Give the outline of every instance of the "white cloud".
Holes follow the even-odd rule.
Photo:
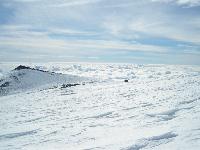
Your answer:
[[[199,33],[200,33],[199,31],[194,30],[195,26],[191,26],[188,24],[183,25],[179,25],[179,23],[175,24],[173,23],[163,22],[161,21],[149,23],[144,20],[140,21],[132,22],[132,25],[131,23],[130,27],[133,31],[137,31],[152,35],[153,36],[161,37],[179,41],[195,43],[197,44],[200,43],[200,34],[196,34]]]
[[[172,13],[167,10],[167,14],[165,11],[157,11],[155,7],[155,11],[154,9],[150,10],[144,10],[146,12],[144,15],[143,13],[132,17],[127,17],[127,15],[123,16],[119,16],[118,14],[114,15],[107,16],[105,20],[102,24],[106,31],[115,36],[118,36],[119,38],[124,36],[128,37],[128,36],[132,35],[133,40],[137,40],[139,38],[146,38],[143,36],[147,35],[152,37],[153,38],[166,38],[172,40],[183,42],[190,42],[196,44],[200,44],[200,20],[199,16],[195,15],[196,16],[191,16],[187,14],[184,14],[184,12],[177,12],[177,14]],[[136,9],[132,12],[130,10],[130,14],[132,13],[136,14],[140,13],[142,10],[141,11]]]
[[[47,28],[46,30],[42,31],[35,31],[33,30],[35,29],[30,26],[24,25],[3,25],[1,26],[0,27],[0,47],[6,47],[9,49],[22,49],[28,51],[40,51],[41,49],[45,52],[49,52],[51,53],[52,51],[64,53],[73,52],[74,50],[78,53],[84,50],[88,50],[88,49],[93,51],[98,50],[105,51],[110,50],[114,51],[118,50],[131,51],[153,52],[164,53],[166,52],[170,49],[160,46],[146,45],[134,42],[135,43],[131,43],[118,40],[105,40],[85,39],[81,40],[75,39],[68,40],[52,38],[48,35],[51,34],[61,34],[83,35],[91,35],[96,33],[84,32],[74,30],[58,28]]]
[[[77,55],[81,56],[83,53],[90,56],[91,53],[95,54],[98,50],[98,54],[103,53],[129,51],[147,53],[172,53],[173,49],[176,51],[173,46],[157,46],[162,44],[154,42],[155,45],[142,44],[134,41],[141,41],[147,37],[145,36],[152,37],[151,41],[158,38],[167,39],[178,43],[180,42],[184,42],[196,45],[199,49],[200,41],[200,17],[196,9],[192,6],[197,6],[200,4],[200,0],[116,0],[34,0],[3,0],[3,3],[8,4],[5,8],[13,9],[13,14],[9,16],[8,21],[0,25],[0,47],[2,47],[1,52],[11,49],[17,49],[29,52],[38,52],[66,54],[72,56]],[[198,49],[190,52],[197,53]],[[188,46],[186,50],[190,50]],[[170,5],[165,4],[170,2]],[[182,51],[184,55],[186,52]],[[171,5],[172,3],[176,5]]]
[[[94,50],[103,50],[101,51],[114,50],[134,51],[151,52],[165,53],[170,49],[163,47],[159,46],[147,45],[136,43],[131,44],[127,42],[116,41],[96,40],[71,40],[65,41],[67,40],[61,40],[51,39],[45,36],[41,37],[42,36],[28,38],[26,35],[24,38],[5,38],[0,37],[0,47],[5,47],[7,46],[12,47],[18,49],[27,49],[27,51],[32,51],[32,49],[44,49],[42,50],[51,52],[51,50],[61,51],[64,53],[66,53],[70,51],[75,50],[78,52],[80,52],[87,49]]]
[[[152,0],[150,1],[157,2],[161,2],[168,3],[173,2],[179,5],[186,5],[190,7],[199,6],[200,6],[200,0]]]
[[[48,6],[57,7],[64,7],[77,6],[89,4],[96,3],[101,1],[103,0],[75,0],[77,1],[73,0],[70,0],[66,1],[60,2],[56,4],[50,5]]]
[[[9,2],[15,2],[29,4],[29,3],[32,4],[43,5],[43,4],[47,7],[65,7],[78,6],[83,5],[96,3],[101,1],[103,0],[12,0]]]
[[[200,4],[200,0],[177,0],[177,3],[181,5],[185,5],[194,6],[199,6]]]

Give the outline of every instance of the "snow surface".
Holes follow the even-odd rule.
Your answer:
[[[170,150],[180,150],[184,149],[199,150],[200,144],[200,66],[158,65],[142,65],[120,64],[103,64],[51,63],[45,64],[28,64],[32,67],[45,70],[57,72],[52,75],[45,72],[25,71],[25,77],[20,80],[20,87],[17,83],[12,84],[12,94],[4,95],[0,96],[0,150],[11,150],[15,149],[26,150],[96,150],[104,149],[112,150]],[[19,64],[13,64],[5,63],[0,65],[0,78],[13,81],[10,76],[20,73],[11,70]],[[95,79],[95,81],[77,86],[62,88],[58,87],[39,90],[44,85],[59,85],[64,82],[71,83],[88,81],[88,79]],[[123,82],[126,78],[130,82]]]

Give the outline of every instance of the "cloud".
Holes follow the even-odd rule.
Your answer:
[[[105,56],[114,56],[117,58],[122,54],[130,53],[134,52],[145,53],[164,53],[169,52],[170,48],[145,44],[141,44],[136,42],[132,42],[132,43],[124,41],[111,39],[110,40],[85,38],[81,39],[76,38],[66,39],[66,37],[74,36],[76,37],[81,35],[82,36],[86,35],[88,38],[88,34],[93,35],[95,33],[82,32],[74,30],[57,28],[48,28],[45,30],[38,30],[31,26],[25,25],[2,25],[0,28],[0,41],[1,57],[0,55],[1,60],[27,60],[28,58],[32,58],[36,59],[38,55],[38,60],[42,60],[42,56],[46,60],[53,59],[57,58],[58,60],[66,58],[67,60],[74,61],[85,59],[94,60],[102,60],[98,57]],[[64,33],[64,38],[59,38],[59,36],[63,35]],[[52,36],[52,35],[56,34],[56,37]]]
[[[91,57],[108,56],[117,55],[116,59],[126,54],[127,55],[122,57],[144,57],[148,60],[156,57],[148,54],[162,54],[161,59],[166,58],[170,54],[189,55],[198,54],[200,50],[200,23],[199,8],[200,0],[135,0],[134,2],[131,0],[47,0],[2,0],[0,3],[4,14],[0,16],[0,55],[7,53],[17,53],[19,55],[25,52],[27,56],[30,54],[36,53],[41,56],[47,55],[60,56],[71,56],[79,58],[84,57]],[[141,56],[135,56],[140,52]],[[132,56],[129,56],[130,52]]]
[[[141,9],[141,7],[137,8],[137,7],[133,10],[128,10],[130,9],[125,10],[126,14],[125,15],[120,15],[118,12],[114,15],[108,15],[102,24],[102,26],[106,31],[115,36],[122,36],[126,35],[127,37],[131,35],[134,40],[136,40],[139,38],[146,38],[143,36],[150,36],[153,38],[164,38],[172,40],[179,42],[188,42],[196,44],[200,44],[200,21],[198,13],[198,10],[190,8],[185,8],[173,7],[167,8],[169,7],[158,4],[150,6],[144,5]],[[156,8],[159,6],[161,8]]]
[[[160,21],[156,22],[149,23],[144,20],[138,20],[140,21],[132,22],[132,24],[130,26],[131,30],[141,32],[152,35],[153,36],[162,37],[171,39],[179,41],[189,42],[198,44],[199,42],[200,44],[200,35],[196,33],[200,33],[200,32],[194,29],[198,26],[190,26],[190,25],[186,23],[183,25],[179,25],[179,23],[173,23],[175,22],[168,23]]]
[[[200,0],[152,0],[152,2],[158,2],[171,3],[175,3],[179,5],[184,5],[190,7],[200,6]]]
[[[83,5],[96,3],[101,1],[103,0],[11,0],[10,2],[22,3],[27,4],[43,5],[45,5],[47,7],[70,7]]]
[[[69,0],[67,1],[66,1],[52,5],[48,5],[54,7],[65,7],[78,6],[83,5],[96,3],[101,1],[103,0],[75,0],[77,1],[72,0],[74,1],[70,0],[72,1]]]
[[[170,49],[168,48],[163,47],[159,46],[147,45],[137,43],[133,43],[118,41],[97,40],[64,40],[52,39],[45,35],[41,36],[43,34],[28,33],[28,35],[35,35],[31,37],[25,35],[22,37],[10,37],[6,38],[4,37],[0,37],[0,47],[6,47],[4,46],[11,47],[21,49],[27,49],[27,51],[31,51],[33,49],[42,49],[46,51],[51,53],[51,50],[56,50],[57,52],[61,50],[62,50],[62,52],[66,53],[72,50],[76,50],[77,52],[81,52],[81,51],[86,49],[95,50],[100,50],[104,51],[111,50],[134,51],[151,52],[164,53],[166,52]]]

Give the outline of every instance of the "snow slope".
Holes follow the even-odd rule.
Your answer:
[[[99,82],[66,88],[55,88],[43,90],[39,90],[35,92],[23,92],[0,97],[0,149],[5,150],[11,150],[15,149],[26,150],[99,150],[103,149],[110,150],[172,150],[180,150],[185,149],[198,150],[200,146],[200,66],[149,65],[113,64],[68,64],[33,64],[33,66],[43,67],[44,70],[54,71],[58,73],[69,73],[67,74],[86,76],[92,78],[98,78],[104,82]],[[123,81],[128,78],[129,82]]]
[[[24,66],[26,67],[22,69],[19,69],[15,68],[15,69],[11,71],[1,78],[0,83],[0,95],[2,95],[14,93],[27,91],[31,89],[40,89],[51,88],[55,87],[60,86],[63,84],[79,84],[82,82],[89,82],[89,78],[86,78],[73,75],[69,75],[58,73],[51,72],[47,71],[40,70]]]

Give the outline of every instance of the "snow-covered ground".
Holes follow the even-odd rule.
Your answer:
[[[6,94],[0,96],[0,150],[12,150],[16,149],[23,150],[99,150],[103,149],[114,150],[145,150],[149,149],[158,150],[199,150],[200,144],[200,66],[156,65],[107,64],[50,63],[42,64],[27,64],[36,69],[54,72],[52,76],[50,72],[38,72],[34,70],[29,70],[11,71],[20,64],[17,63],[13,64],[9,63],[0,63],[0,78],[4,81],[9,81],[12,85]],[[68,83],[85,82],[76,86],[61,88],[62,82]],[[26,73],[25,77],[19,79],[20,87],[12,76],[17,76],[20,72]],[[123,82],[126,78],[129,82]],[[42,85],[48,85],[44,89]]]

